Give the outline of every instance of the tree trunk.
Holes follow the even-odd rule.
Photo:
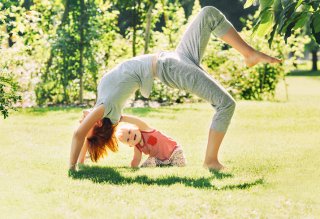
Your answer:
[[[65,23],[69,13],[70,9],[70,5],[69,0],[68,0],[66,1],[65,2],[65,6],[64,4],[65,8],[61,19],[61,22],[58,28],[57,29],[57,33]],[[52,49],[51,47],[50,54],[48,61],[46,63],[46,69],[44,73],[45,75],[45,81],[46,81],[48,73],[49,73],[49,70],[52,64],[54,54],[53,47]]]
[[[136,55],[136,27],[134,24],[133,29],[133,33],[132,48],[132,56],[135,57]]]
[[[69,100],[68,96],[68,92],[67,88],[68,82],[67,75],[66,71],[63,71],[62,78],[61,78],[63,89],[63,104],[67,104],[69,103],[68,98]],[[63,61],[64,69],[67,69],[68,63],[68,59],[65,53],[64,56]]]
[[[168,21],[168,16],[166,12],[166,0],[161,0],[161,2],[163,9],[164,22],[164,26],[166,26]]]
[[[8,47],[12,47],[14,44],[13,40],[12,39],[13,34],[11,32],[7,24],[6,26],[6,30],[9,36],[8,39]]]
[[[162,5],[163,9],[164,22],[164,26],[168,28],[168,19],[169,21],[168,15],[166,9],[166,4],[167,4],[166,0],[161,0]],[[171,33],[170,31],[168,38],[169,36],[169,44],[172,48],[173,47],[172,36],[171,37]]]
[[[85,25],[84,23],[85,11],[85,7],[84,0],[80,0],[80,24],[79,28],[80,36],[80,40],[79,51],[80,49],[79,70],[80,85],[79,94],[79,101],[81,105],[83,102],[83,70],[84,72],[83,64],[83,60],[84,42],[84,29]]]
[[[318,70],[317,66],[318,58],[317,56],[318,48],[316,48],[311,51],[312,55],[312,71],[316,71]]]
[[[150,34],[151,24],[152,16],[152,12],[154,5],[153,1],[152,3],[151,1],[147,14],[147,16],[146,21],[147,19],[146,26],[145,39],[144,54],[147,54],[148,53],[148,49],[150,40]]]
[[[133,3],[134,4],[133,9],[133,31],[132,46],[132,56],[135,57],[136,55],[136,34],[137,28],[136,30],[137,22],[137,9],[136,0],[134,0]]]

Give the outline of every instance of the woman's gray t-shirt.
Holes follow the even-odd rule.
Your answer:
[[[143,55],[141,56],[135,57],[120,64],[104,75],[101,80],[98,86],[98,92],[96,106],[103,104],[105,108],[104,114],[103,118],[109,118],[114,125],[119,122],[122,112],[122,110],[126,102],[134,92],[140,88],[141,93],[146,99],[150,95],[152,88],[154,78],[152,72],[152,60],[155,55]]]

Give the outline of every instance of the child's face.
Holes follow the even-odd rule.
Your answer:
[[[141,133],[137,126],[126,124],[127,125],[122,125],[117,131],[116,136],[121,143],[126,144],[130,146],[134,146],[138,144],[141,140]]]

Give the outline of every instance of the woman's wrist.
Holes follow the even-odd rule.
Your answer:
[[[77,164],[73,164],[69,166],[69,170],[73,171],[80,170],[84,167],[85,167],[85,164],[83,163],[75,163]]]
[[[69,166],[69,170],[76,170],[77,163],[76,165],[76,163],[74,164],[70,164]]]

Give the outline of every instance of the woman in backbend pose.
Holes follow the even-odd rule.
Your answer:
[[[171,87],[186,90],[206,100],[215,108],[216,112],[213,118],[209,133],[205,158],[203,163],[205,167],[218,170],[224,168],[218,159],[218,151],[227,129],[235,109],[235,102],[228,92],[207,73],[199,66],[211,33],[230,45],[243,55],[246,65],[250,67],[258,63],[277,63],[281,61],[269,56],[254,49],[243,40],[231,24],[219,10],[214,7],[204,7],[199,13],[186,30],[180,43],[174,52],[161,52],[157,54],[143,55],[128,60],[120,64],[102,77],[98,87],[98,95],[96,104],[93,110],[86,116],[73,134],[70,157],[70,170],[75,169],[77,162],[81,163],[87,150],[89,151],[92,160],[96,161],[106,153],[108,149],[115,151],[117,150],[117,143],[114,135],[115,127],[121,120],[122,108],[129,97],[139,88],[143,96],[148,97],[151,91],[154,78],[158,78],[165,84]]]

